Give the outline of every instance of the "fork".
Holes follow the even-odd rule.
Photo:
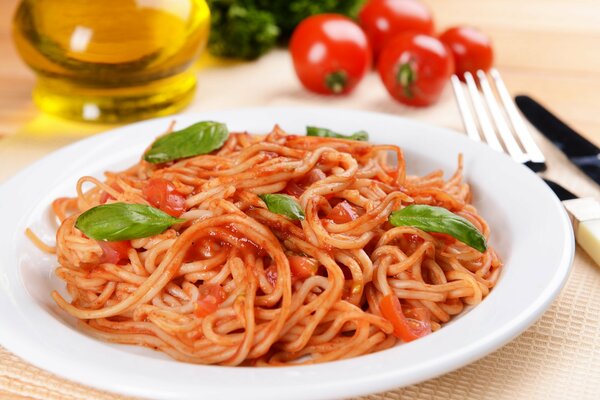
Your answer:
[[[486,143],[494,150],[506,153],[519,163],[523,164],[538,173],[546,170],[546,161],[544,155],[535,142],[517,108],[498,70],[492,68],[489,73],[491,80],[483,70],[477,70],[474,77],[469,71],[464,74],[466,90],[457,75],[451,76],[451,82],[466,133],[473,140]],[[594,198],[579,198],[556,182],[545,179],[544,180],[561,200],[572,220],[576,241],[600,266],[600,203]]]

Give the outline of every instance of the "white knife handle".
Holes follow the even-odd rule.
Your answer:
[[[593,198],[581,198],[577,199],[562,201],[569,214],[573,223],[573,227],[577,243],[589,254],[596,264],[600,266],[600,202]]]

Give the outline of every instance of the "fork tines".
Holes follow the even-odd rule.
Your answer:
[[[492,69],[489,74],[491,79],[489,79],[484,71],[478,70],[475,77],[469,72],[465,73],[466,91],[457,75],[452,76],[451,81],[465,129],[470,138],[477,141],[484,141],[495,150],[508,153],[515,161],[525,164],[535,171],[545,170],[546,166],[543,154],[532,138],[507,89],[497,69]]]

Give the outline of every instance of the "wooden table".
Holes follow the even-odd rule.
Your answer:
[[[462,23],[470,23],[479,27],[493,37],[497,58],[496,64],[513,93],[527,93],[539,99],[592,141],[600,145],[600,119],[597,114],[600,100],[600,0],[425,0],[435,12],[439,29]],[[600,393],[600,272],[583,252],[578,249],[572,275],[563,293],[541,320],[508,346],[476,363],[440,378],[385,395],[385,399],[398,398],[422,399],[437,398],[520,398],[526,388],[531,399],[555,397],[562,386],[569,387],[576,398],[586,398],[587,393]],[[369,75],[351,96],[338,98],[316,96],[302,90],[293,74],[287,52],[280,49],[255,62],[216,66],[205,61],[199,73],[199,87],[196,99],[187,111],[201,111],[243,106],[298,105],[324,107],[358,108],[400,115],[459,130],[462,126],[449,88],[436,106],[424,109],[406,107],[390,100],[375,74]],[[33,105],[30,96],[35,77],[18,58],[10,39],[10,18],[16,6],[16,0],[1,0],[0,5],[0,148],[0,182],[50,151],[107,128],[107,126],[69,122],[40,113]],[[76,398],[113,398],[107,394],[92,392],[29,366],[0,349],[0,360],[13,366],[0,365],[0,399],[9,393],[38,397],[54,396]],[[547,175],[581,196],[600,196],[597,186],[577,170],[543,138],[536,134],[536,139],[548,158],[549,169]],[[552,357],[538,358],[540,346],[546,346]],[[561,326],[578,334],[575,338],[559,330]],[[583,320],[570,318],[576,311]],[[497,375],[497,370],[507,371],[508,375]],[[45,386],[46,393],[34,388]]]
[[[540,99],[595,143],[600,144],[600,120],[597,116],[600,95],[600,0],[424,0],[433,10],[439,30],[458,24],[471,24],[480,28],[493,38],[498,64],[509,87],[516,93],[529,93]],[[18,2],[14,0],[1,0],[0,5],[0,128],[0,135],[7,135],[32,128],[30,123],[40,116],[32,103],[30,95],[34,82],[33,75],[18,58],[10,38],[11,17]],[[232,98],[228,106],[237,106],[236,99]]]

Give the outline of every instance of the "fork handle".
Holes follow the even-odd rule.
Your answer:
[[[571,217],[576,241],[600,267],[600,202],[593,198],[577,198],[579,199],[566,200],[562,202]]]

